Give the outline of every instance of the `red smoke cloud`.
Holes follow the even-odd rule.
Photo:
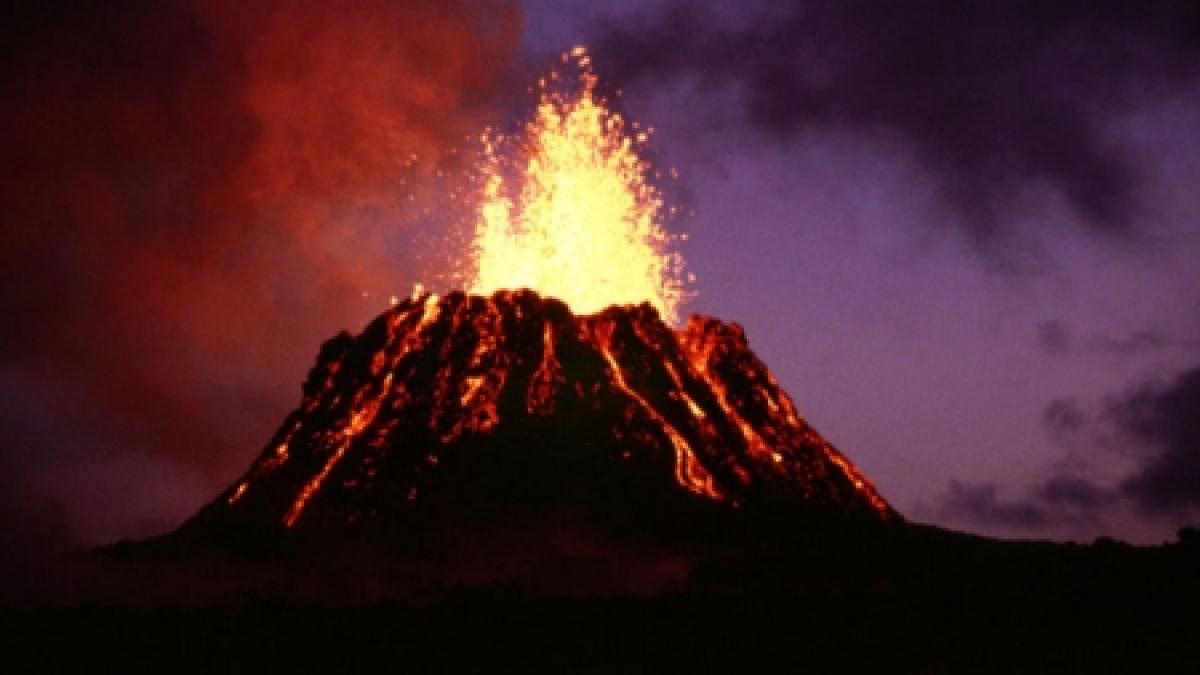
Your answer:
[[[0,261],[6,274],[0,305],[7,326],[0,335],[0,421],[9,431],[0,452],[1,492],[24,495],[20,504],[0,504],[10,514],[65,508],[86,543],[121,534],[143,535],[173,524],[245,465],[298,397],[298,385],[322,340],[384,308],[383,296],[361,299],[362,290],[404,292],[413,281],[412,258],[387,243],[422,204],[410,200],[468,135],[477,134],[505,93],[499,85],[516,46],[520,17],[509,3],[430,0],[352,2],[199,0],[108,4],[39,3],[7,10],[0,128],[7,173],[0,185]],[[154,520],[133,523],[134,513],[145,513]],[[181,488],[148,485],[169,480]]]

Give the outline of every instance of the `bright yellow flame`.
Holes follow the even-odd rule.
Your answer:
[[[563,57],[578,67],[579,90],[571,96],[549,91],[544,81],[536,115],[517,139],[484,134],[483,195],[473,246],[475,269],[467,284],[472,293],[490,294],[497,290],[527,288],[561,299],[579,313],[593,313],[611,305],[650,302],[668,323],[676,322],[679,304],[688,296],[682,276],[683,258],[668,248],[675,239],[660,226],[663,196],[647,179],[648,163],[638,158],[637,149],[646,139],[645,131],[627,136],[623,117],[608,110],[595,93],[596,78],[585,50],[579,46]],[[504,150],[519,147],[520,158],[509,158]]]

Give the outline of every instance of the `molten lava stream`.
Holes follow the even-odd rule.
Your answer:
[[[623,372],[612,350],[612,333],[614,325],[611,320],[596,318],[590,325],[591,338],[605,359],[617,388],[635,401],[668,437],[675,451],[675,467],[676,481],[683,487],[699,495],[718,500],[724,500],[724,496],[717,487],[713,477],[704,467],[683,435],[639,393],[627,383]]]
[[[284,518],[284,527],[291,528],[296,524],[308,503],[320,489],[328,476],[342,459],[356,438],[373,423],[385,400],[391,394],[394,371],[404,357],[420,344],[426,328],[437,318],[439,307],[437,295],[427,295],[422,305],[422,313],[415,326],[407,332],[395,354],[389,358],[381,352],[375,356],[384,355],[384,359],[380,360],[382,367],[376,366],[374,359],[371,370],[372,376],[385,373],[375,396],[368,396],[369,382],[356,392],[350,419],[340,432],[340,440],[318,473],[303,486]],[[388,338],[384,345],[395,344],[398,333],[404,322],[412,316],[412,309],[396,316],[388,324]]]
[[[726,386],[710,373],[710,363],[715,344],[711,342],[693,356],[691,364],[694,371],[710,390],[727,419],[739,430],[751,455],[756,458],[777,465],[782,464],[784,457],[782,453],[773,449],[769,445],[747,420],[730,404]]]

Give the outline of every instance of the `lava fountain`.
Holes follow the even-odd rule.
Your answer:
[[[649,180],[650,165],[637,154],[649,135],[634,124],[630,133],[622,116],[610,110],[596,91],[597,79],[585,48],[577,47],[562,56],[564,65],[573,66],[575,76],[565,89],[557,71],[540,82],[541,95],[535,116],[520,133],[510,136],[487,132],[483,133],[482,199],[472,245],[473,271],[466,285],[472,294],[489,295],[498,290],[527,288],[565,301],[575,312],[589,315],[609,306],[649,302],[669,324],[678,321],[678,307],[688,296],[682,256],[670,246],[682,237],[668,234],[663,227],[664,201],[661,193]]]

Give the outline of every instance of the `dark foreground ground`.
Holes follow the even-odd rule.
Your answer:
[[[7,672],[139,672],[302,673],[317,672],[634,673],[725,672],[914,673],[1199,673],[1197,608],[1175,608],[1164,597],[1100,594],[1030,597],[977,594],[945,595],[840,594],[835,596],[678,596],[653,599],[531,600],[497,591],[471,593],[430,607],[414,608],[390,603],[343,609],[249,603],[239,607],[196,609],[122,609],[98,607],[29,610],[8,614],[3,625],[9,663],[24,664]]]
[[[509,583],[446,589],[414,599],[372,598],[353,591],[300,601],[283,593],[244,589],[235,595],[186,601],[104,599],[43,604],[5,611],[1,625],[7,672],[156,672],[279,673],[338,672],[609,673],[794,672],[817,673],[1200,673],[1200,554],[1194,541],[1138,549],[1111,542],[1082,546],[998,542],[934,530],[905,528],[865,538],[860,533],[840,539],[829,532],[793,544],[786,552],[774,547],[695,569],[687,583],[652,597],[625,595],[572,597]],[[350,588],[354,569],[310,568],[304,583]]]

